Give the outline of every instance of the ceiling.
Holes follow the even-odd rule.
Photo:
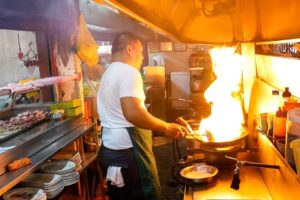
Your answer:
[[[116,33],[124,31],[131,31],[137,34],[147,41],[164,41],[168,40],[177,41],[188,43],[221,44],[244,42],[255,42],[293,39],[300,38],[300,0],[159,0],[53,0],[26,0],[26,3],[20,3],[19,0],[11,0],[9,1],[0,1],[0,29],[28,30],[59,33],[63,35],[69,35],[74,32],[76,19],[78,19],[78,7],[84,15],[87,22],[88,26],[96,40],[112,40]]]
[[[300,38],[300,19],[300,14],[299,10],[300,6],[300,1],[296,0],[162,0],[158,1],[150,0],[106,0],[105,2],[100,0],[94,0],[102,7],[93,8],[92,12],[86,12],[88,22],[98,26],[108,28],[112,32],[116,30],[128,29],[133,30],[139,34],[143,34],[142,29],[136,29],[137,25],[142,26],[146,29],[150,29],[167,37],[188,43],[201,43],[220,44],[242,42],[264,41]],[[138,21],[144,24],[129,25],[123,22],[130,20]],[[110,10],[104,10],[107,4],[116,9],[121,15],[114,11]],[[85,0],[90,2],[92,0]]]

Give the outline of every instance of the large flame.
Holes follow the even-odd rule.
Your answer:
[[[241,56],[234,53],[236,48],[230,47],[223,47],[221,48],[214,48],[210,50],[210,54],[213,62],[213,69],[215,74],[217,78],[210,86],[205,93],[205,97],[207,101],[212,103],[211,114],[208,118],[202,120],[199,129],[199,133],[202,135],[209,133],[213,135],[213,140],[219,142],[230,141],[240,136],[241,132],[242,123],[244,122],[242,107],[241,91],[240,86],[241,82],[242,68]]]

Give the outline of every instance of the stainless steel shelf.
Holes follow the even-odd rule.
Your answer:
[[[32,161],[32,163],[26,166],[15,171],[4,173],[0,178],[0,196],[4,194],[8,190],[16,185],[25,178],[31,173],[35,171],[41,164],[45,162],[55,154],[61,149],[65,147],[74,141],[79,137],[83,135],[94,128],[95,125],[90,123],[83,123],[84,121],[83,119],[76,122],[82,122],[66,133],[59,137],[54,141],[49,143],[44,147],[29,157]],[[31,144],[31,148],[38,148],[40,142],[35,142]],[[52,132],[52,135],[59,134],[56,132]],[[41,140],[40,143],[44,143]]]

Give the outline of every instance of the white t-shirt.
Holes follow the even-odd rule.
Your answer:
[[[109,148],[116,149],[123,149],[133,147],[128,133],[125,127],[134,127],[134,125],[127,121],[124,116],[122,112],[121,104],[120,99],[123,97],[135,97],[140,99],[143,103],[143,107],[146,109],[144,105],[145,95],[143,89],[143,84],[140,72],[135,68],[127,64],[120,62],[112,62],[108,67],[104,73],[101,79],[99,88],[97,94],[97,107],[99,116],[101,121],[101,125],[104,127],[103,132],[102,139],[103,145]]]

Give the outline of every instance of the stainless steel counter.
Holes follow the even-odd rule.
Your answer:
[[[233,176],[233,168],[227,169],[221,169],[217,175],[212,182],[190,187],[185,188],[184,200],[191,200],[214,199],[256,199],[261,199],[265,200],[272,199],[270,194],[263,180],[258,168],[245,166],[241,168],[240,175],[240,190],[235,190],[230,187]],[[250,153],[244,152],[238,154],[238,158],[242,160],[252,161]],[[268,170],[277,170],[275,169],[265,169]]]

